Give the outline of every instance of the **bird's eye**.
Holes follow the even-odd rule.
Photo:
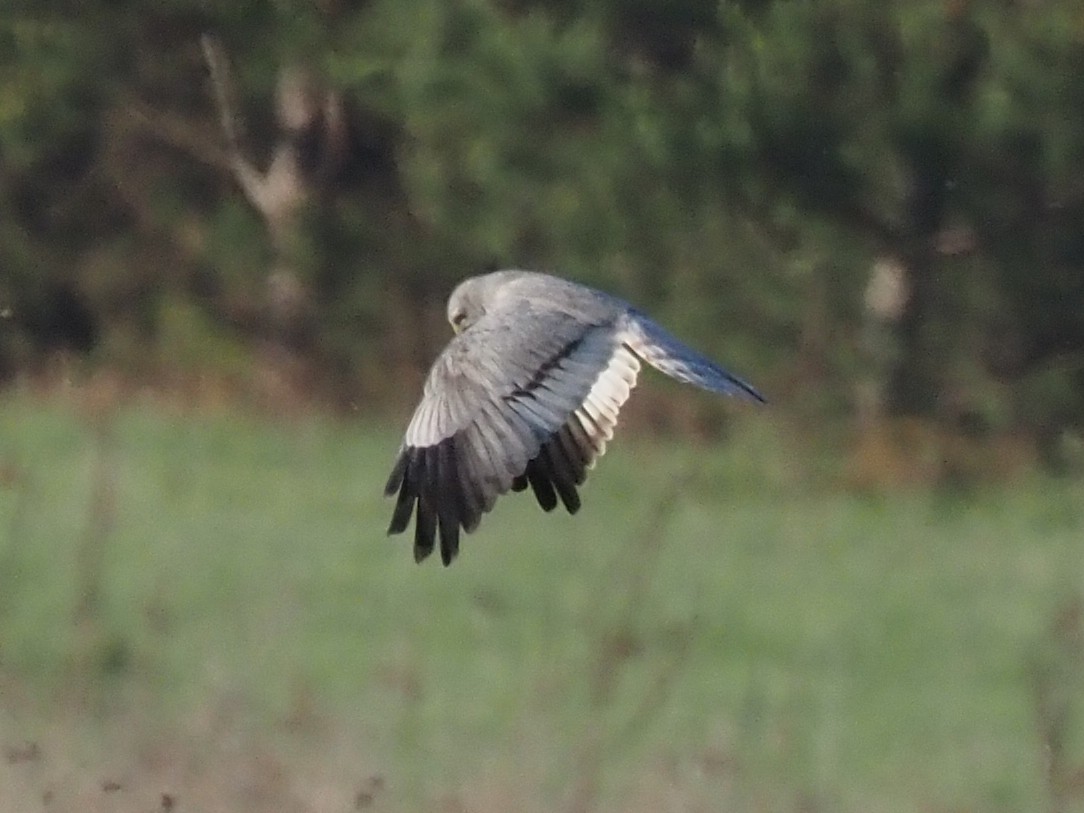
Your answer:
[[[462,329],[466,321],[467,315],[465,311],[461,310],[456,312],[452,315],[451,322],[453,326],[456,330]]]

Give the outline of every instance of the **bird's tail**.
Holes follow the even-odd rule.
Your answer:
[[[765,399],[753,386],[722,368],[702,354],[686,345],[648,317],[631,309],[626,316],[626,341],[633,351],[645,361],[663,373],[681,382],[688,383],[713,392],[744,397],[763,403]]]

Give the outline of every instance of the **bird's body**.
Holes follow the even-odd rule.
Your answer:
[[[622,300],[585,286],[545,274],[520,271],[500,271],[464,280],[448,300],[448,319],[458,332],[432,366],[421,401],[410,422],[384,493],[399,495],[388,533],[403,532],[415,514],[415,559],[420,562],[433,551],[439,531],[442,562],[449,564],[458,552],[460,530],[473,531],[501,494],[531,486],[540,505],[548,512],[560,501],[572,514],[581,506],[577,489],[613,434],[619,411],[635,385],[641,359],[674,378],[716,392],[763,400],[756,390],[684,344]]]

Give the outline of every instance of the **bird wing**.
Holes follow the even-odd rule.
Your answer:
[[[531,486],[542,508],[553,509],[559,497],[570,513],[579,509],[578,487],[612,435],[618,412],[635,385],[640,364],[611,320],[593,324],[559,310],[526,305],[511,311],[488,313],[467,330],[455,337],[433,364],[421,400],[411,420],[385,490],[387,496],[399,493],[388,534],[402,533],[415,516],[414,556],[419,562],[432,553],[439,530],[442,562],[448,565],[458,552],[460,528],[470,533],[501,494]]]
[[[682,342],[657,323],[637,310],[630,308],[621,318],[619,328],[624,341],[642,359],[658,370],[677,380],[717,393],[748,398],[761,403],[766,400],[752,385],[724,369],[707,357]]]

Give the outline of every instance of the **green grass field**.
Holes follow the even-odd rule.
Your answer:
[[[1063,811],[1084,809],[1084,636],[1084,490],[1080,483],[1041,480],[967,497],[920,493],[877,498],[848,495],[793,473],[795,459],[767,418],[749,418],[730,445],[698,448],[620,438],[590,480],[579,516],[543,515],[526,495],[502,501],[449,569],[412,562],[408,539],[384,536],[390,508],[380,492],[397,444],[397,428],[316,416],[279,421],[133,405],[99,427],[70,404],[19,396],[0,401],[0,810],[379,811]]]

